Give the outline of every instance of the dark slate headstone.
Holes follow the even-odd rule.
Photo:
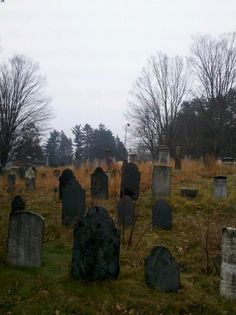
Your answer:
[[[165,199],[159,199],[155,204],[153,208],[152,209],[152,226],[155,227],[160,227],[164,229],[169,230],[172,228],[172,208],[169,204]]]
[[[15,188],[16,176],[12,174],[8,174],[7,179],[7,190],[9,193],[13,192]]]
[[[97,199],[107,200],[108,198],[108,177],[105,173],[101,167],[97,167],[91,176],[91,194],[93,198],[99,198]]]
[[[59,199],[62,199],[62,191],[71,180],[75,179],[73,172],[69,169],[64,169],[61,176],[59,178]]]
[[[24,211],[25,209],[25,203],[21,197],[22,196],[17,196],[19,195],[15,196],[11,204],[11,213],[19,211]]]
[[[107,210],[101,207],[97,206],[89,209],[87,214],[82,221],[78,223],[74,230],[74,236],[71,273],[72,277],[86,281],[102,281],[108,279],[117,279],[119,272],[119,261],[120,239],[120,232],[115,226],[113,221],[109,216]]]
[[[85,213],[85,200],[86,198],[85,191],[77,181],[76,179],[72,179],[71,181],[66,184],[65,188],[62,189],[62,224],[65,225],[75,224],[79,218],[80,221]]]
[[[121,182],[121,191],[120,196],[126,195],[130,196],[133,200],[137,200],[139,195],[140,179],[140,173],[137,166],[133,163],[127,163],[123,168]]]
[[[23,211],[19,212],[15,212],[10,215],[9,229],[8,236],[8,263],[13,266],[24,267],[38,267],[41,265],[42,257],[42,247],[44,227],[44,218],[37,214],[32,212]]]
[[[133,200],[128,196],[124,195],[120,200],[118,204],[118,224],[121,225],[133,225],[135,220],[135,208]]]
[[[153,248],[149,256],[145,260],[145,277],[146,283],[149,287],[157,289],[167,292],[170,291],[178,291],[180,287],[180,276],[179,267],[175,260],[169,251],[163,246],[158,246]]]

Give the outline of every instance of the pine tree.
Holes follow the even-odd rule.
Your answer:
[[[59,155],[60,137],[60,133],[56,130],[52,130],[54,131],[50,132],[50,135],[45,146],[45,152],[48,158],[49,167],[50,166],[55,167],[59,166]]]
[[[83,151],[83,135],[81,127],[81,125],[74,125],[76,126],[72,128],[72,132],[74,136],[75,150],[75,159],[79,161],[83,160],[82,159]]]
[[[72,163],[73,155],[73,151],[72,140],[66,136],[64,132],[62,130],[60,134],[59,152],[59,164],[62,166],[66,165],[70,165]]]

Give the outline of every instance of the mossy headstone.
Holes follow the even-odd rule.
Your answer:
[[[172,228],[172,208],[170,204],[164,199],[159,199],[155,204],[153,208],[152,209],[152,225],[154,228],[159,227],[164,229],[169,230]]]

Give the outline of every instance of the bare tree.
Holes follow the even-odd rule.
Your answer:
[[[165,54],[158,52],[156,55],[151,57],[146,68],[144,68],[140,76],[136,81],[134,85],[129,103],[129,108],[127,116],[132,122],[132,131],[135,138],[142,142],[145,148],[149,149],[154,158],[157,153],[158,147],[160,143],[161,135],[164,135],[167,143],[171,148],[173,144],[175,136],[175,125],[180,106],[187,94],[189,87],[189,69],[183,58],[177,56],[173,58],[170,58]]]
[[[36,127],[40,132],[44,130],[48,121],[52,117],[49,105],[49,99],[44,94],[45,78],[39,74],[39,67],[28,58],[24,56],[16,56],[11,59],[0,66],[0,156],[1,166],[4,166],[8,161],[14,157],[20,148],[24,145],[27,134],[32,126]]]
[[[198,87],[200,91],[200,97],[205,99],[205,102],[202,102],[202,112],[205,116],[205,127],[208,134],[211,138],[211,143],[209,143],[209,148],[212,154],[217,155],[226,137],[230,136],[231,128],[227,128],[235,124],[235,115],[230,115],[231,110],[228,100],[228,96],[230,92],[235,87],[236,79],[236,33],[231,33],[222,35],[218,38],[214,38],[209,35],[204,35],[194,36],[191,48],[191,56],[190,60],[194,70]]]

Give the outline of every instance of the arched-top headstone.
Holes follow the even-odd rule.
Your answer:
[[[88,281],[102,281],[108,279],[117,279],[119,272],[119,260],[120,238],[120,232],[115,226],[113,221],[109,216],[107,210],[99,206],[97,206],[89,209],[87,215],[77,225],[74,230],[74,236],[71,271],[72,277]]]
[[[175,260],[171,254],[168,249],[163,246],[158,246],[153,248],[150,254],[145,261],[145,277],[146,283],[149,287],[157,289],[167,292],[170,291],[178,291],[180,287],[180,276],[179,267]]]
[[[75,177],[72,171],[73,170],[68,169],[64,169],[60,177],[59,178],[59,199],[62,199],[62,192],[63,190],[69,182],[75,179]]]
[[[13,266],[24,267],[38,267],[41,265],[42,257],[42,247],[44,227],[44,218],[38,214],[32,212],[24,211],[15,212],[10,215],[9,227],[8,236],[8,263]]]
[[[137,200],[139,195],[140,181],[140,173],[136,164],[132,163],[127,163],[123,168],[122,176],[121,181],[121,192],[120,196],[126,195],[130,196],[133,200]]]
[[[75,224],[79,218],[80,221],[81,220],[85,213],[86,203],[86,195],[85,191],[77,181],[77,180],[73,178],[72,180],[68,182],[64,188],[62,190],[62,222],[64,225],[68,225]]]
[[[21,197],[22,196],[16,195],[18,196],[15,196],[11,204],[11,213],[19,211],[24,211],[25,209],[25,203]]]
[[[172,228],[172,208],[168,202],[164,199],[159,199],[155,204],[153,208],[152,209],[152,226],[155,227],[160,227],[164,229],[169,230]]]
[[[91,176],[91,194],[93,198],[96,198],[104,200],[108,199],[108,177],[105,173],[101,167],[97,167]]]

